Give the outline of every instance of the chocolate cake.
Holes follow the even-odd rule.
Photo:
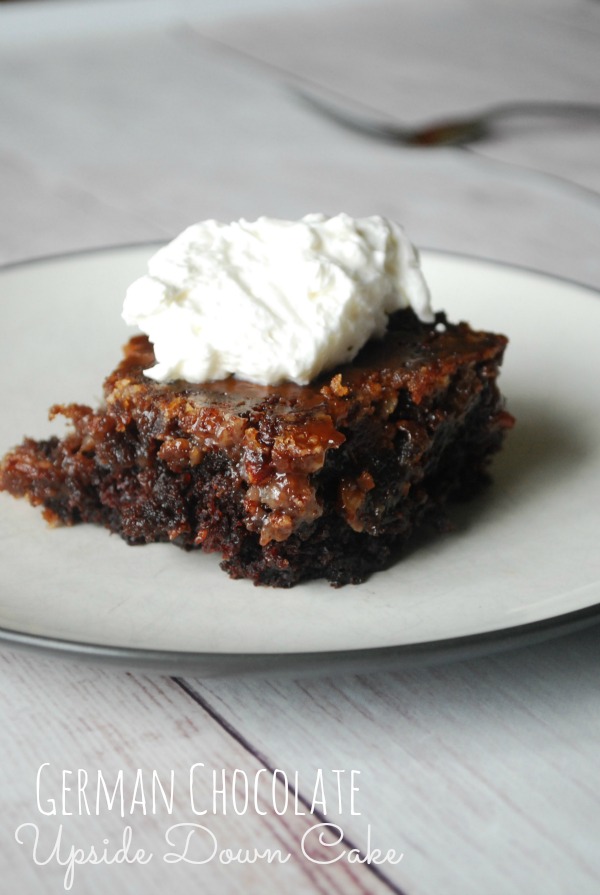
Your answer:
[[[495,381],[507,339],[502,336],[448,323],[440,313],[433,324],[421,322],[410,308],[393,314],[386,337],[369,342],[352,362],[328,372],[309,385],[262,386],[231,378],[202,384],[153,382],[142,373],[154,363],[153,347],[145,336],[134,337],[125,348],[125,358],[105,382],[105,402],[99,410],[76,404],[53,406],[51,416],[62,414],[72,422],[68,435],[39,442],[29,439],[6,456],[0,467],[0,489],[44,507],[44,516],[52,523],[98,522],[134,545],[167,540],[184,548],[220,552],[223,567],[233,578],[248,577],[256,583],[286,587],[319,576],[337,585],[361,582],[372,572],[385,567],[418,527],[447,525],[447,502],[470,495],[486,480],[488,462],[514,421],[505,409]]]

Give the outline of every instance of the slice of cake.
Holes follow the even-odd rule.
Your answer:
[[[259,325],[242,313],[248,344],[245,375],[258,379],[262,350],[274,384],[223,374],[237,371],[223,365],[235,352],[220,333],[204,347],[197,344],[203,328],[192,323],[184,360],[173,351],[172,317],[190,316],[194,297],[188,256],[184,282],[177,285],[155,276],[164,297],[159,300],[156,285],[146,317],[157,329],[157,309],[166,295],[170,316],[158,325],[172,340],[158,352],[146,335],[133,337],[126,347],[124,360],[105,382],[105,403],[98,411],[83,405],[58,405],[50,413],[64,415],[73,423],[69,435],[40,442],[29,439],[6,456],[0,467],[0,488],[42,507],[50,523],[96,522],[119,534],[131,545],[167,540],[185,548],[221,552],[224,569],[233,577],[248,577],[257,583],[288,587],[303,580],[322,576],[337,585],[360,582],[373,571],[384,568],[419,526],[446,526],[448,501],[470,495],[485,481],[489,459],[514,421],[504,408],[496,381],[506,342],[505,337],[448,323],[443,314],[432,315],[423,305],[415,311],[402,292],[386,316],[383,336],[368,275],[357,287],[372,317],[371,338],[360,348],[353,323],[336,322],[338,358],[315,376],[311,351],[304,348],[299,362],[290,347],[303,331],[301,306],[289,304],[298,326],[283,335],[284,353],[257,347],[253,331],[271,327],[275,338],[285,314],[276,306],[277,327],[259,307]],[[201,373],[201,383],[180,377],[194,365],[218,371],[219,379]],[[371,241],[384,246],[379,265],[390,270],[389,246],[377,232]],[[377,287],[381,301],[391,305],[389,284]],[[298,369],[295,382],[283,370],[288,361]],[[351,223],[364,241],[365,222]],[[129,303],[139,307],[139,282]],[[309,227],[339,219],[312,218]],[[237,267],[235,281],[250,289]]]

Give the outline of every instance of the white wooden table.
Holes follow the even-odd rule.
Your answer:
[[[591,628],[561,639],[468,661],[408,669],[334,671],[172,678],[3,649],[0,712],[0,874],[3,892],[60,893],[65,883],[81,893],[245,892],[333,892],[477,895],[590,893],[600,892],[600,628]],[[79,3],[23,3],[0,6],[0,261],[6,263],[86,248],[167,238],[196,219],[299,215],[312,209],[385,214],[403,221],[417,244],[520,264],[600,287],[600,125],[509,128],[474,148],[416,151],[382,144],[342,131],[297,103],[285,86],[285,73],[347,98],[349,105],[408,123],[513,98],[558,98],[592,102],[600,100],[600,4],[589,0],[532,0],[491,5],[483,0],[419,3],[272,0],[153,3],[83,0]],[[132,839],[126,862],[68,867],[71,846],[114,856],[129,825]],[[310,850],[324,815],[343,830],[345,858],[331,863],[331,849]],[[118,797],[109,811],[97,771],[112,792],[123,772],[123,813]],[[184,862],[182,844],[191,823],[202,824]],[[212,773],[227,793],[211,811]],[[166,791],[152,805],[152,772]],[[369,849],[380,849],[387,860],[364,862]],[[31,840],[35,823],[41,836],[35,863]],[[240,849],[263,858],[242,863]],[[61,824],[63,844],[51,854]],[[251,805],[243,811],[246,783]]]

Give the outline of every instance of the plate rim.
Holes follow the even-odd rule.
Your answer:
[[[152,669],[171,674],[194,670],[215,676],[240,672],[319,670],[333,666],[360,667],[370,666],[399,668],[474,658],[507,649],[531,645],[581,630],[600,623],[600,602],[582,608],[525,623],[467,635],[429,640],[411,644],[336,650],[266,653],[185,651],[118,646],[74,640],[0,627],[0,646],[76,660],[99,661],[115,666]],[[169,240],[164,238],[78,249],[34,257],[0,264],[0,274],[47,263],[159,247]],[[552,274],[526,265],[444,249],[422,246],[418,250],[423,255],[433,255],[525,273],[574,287],[600,299],[600,289],[564,276]]]
[[[534,645],[600,624],[600,603],[533,622],[481,633],[404,645],[321,651],[280,653],[184,652],[104,645],[32,634],[0,628],[0,645],[24,651],[74,660],[99,661],[118,667],[155,670],[171,675],[192,671],[214,677],[237,673],[274,671],[300,672],[308,670],[315,672],[334,667],[365,671],[365,667],[380,670],[392,666],[396,669],[471,659],[511,649]]]
[[[552,282],[562,283],[588,292],[600,300],[600,287],[564,275],[551,273],[529,265],[486,256],[423,244],[417,247],[419,255],[437,255],[447,258],[452,258],[529,274],[546,279]],[[78,248],[69,251],[37,255],[12,261],[0,262],[0,274],[40,264],[65,261],[87,255],[94,257],[104,253],[108,254],[125,251],[159,248],[166,245],[178,235],[174,234],[161,238]]]

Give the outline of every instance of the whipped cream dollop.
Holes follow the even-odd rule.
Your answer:
[[[148,273],[128,287],[122,315],[128,324],[136,324],[152,341],[157,362],[145,375],[159,382],[182,379],[197,383],[231,376],[265,385],[275,385],[288,380],[304,385],[333,366],[352,360],[368,339],[385,335],[389,313],[410,306],[423,321],[433,321],[428,289],[421,271],[418,254],[398,224],[377,216],[355,219],[345,214],[330,217],[312,213],[295,222],[262,217],[253,222],[242,220],[227,225],[211,219],[191,226],[149,259]]]

